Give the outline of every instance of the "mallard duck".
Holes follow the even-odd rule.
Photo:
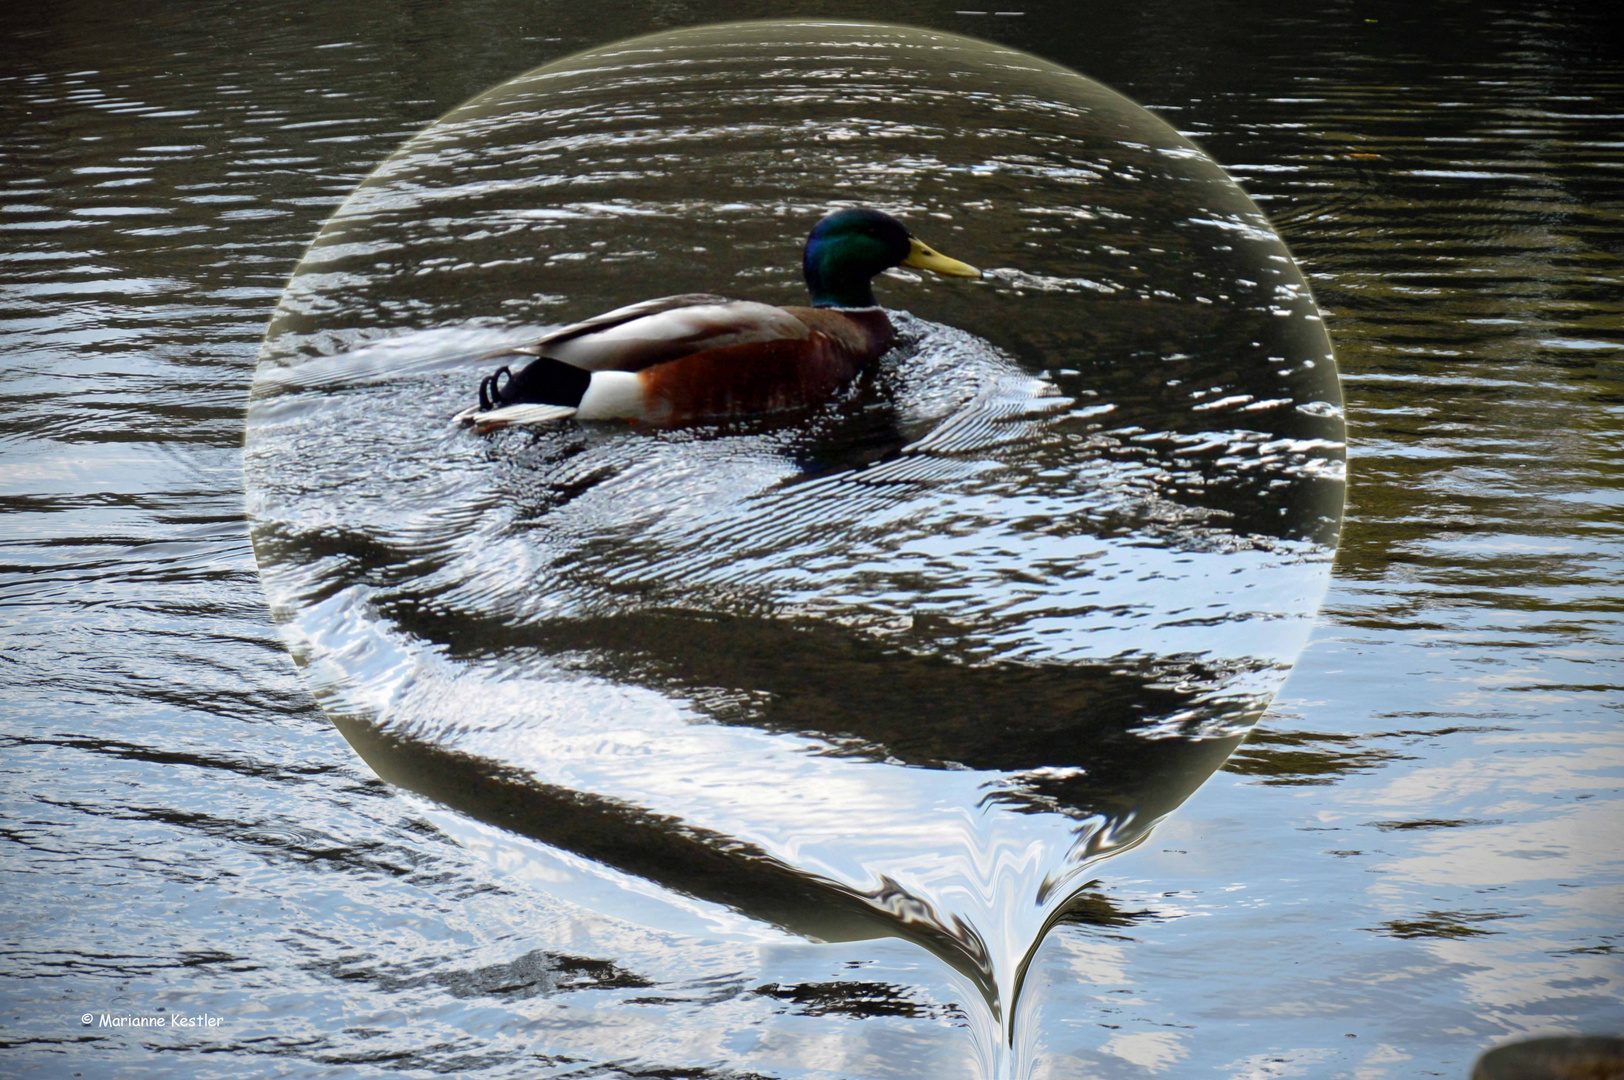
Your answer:
[[[804,247],[803,269],[813,306],[782,307],[708,294],[676,295],[629,305],[556,331],[533,343],[501,350],[483,359],[526,356],[535,358],[515,373],[506,364],[480,382],[478,403],[457,416],[480,432],[515,424],[539,423],[573,416],[585,420],[636,420],[665,424],[703,418],[767,412],[822,402],[890,347],[895,330],[872,292],[872,277],[899,264],[953,277],[980,277],[976,268],[940,254],[912,236],[899,220],[874,209],[856,208],[833,212],[815,224]]]

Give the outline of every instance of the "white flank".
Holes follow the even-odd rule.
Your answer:
[[[619,371],[598,371],[593,374],[577,410],[571,410],[584,420],[639,419],[646,416],[642,384],[638,374]]]

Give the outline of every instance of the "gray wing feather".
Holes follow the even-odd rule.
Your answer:
[[[630,305],[560,329],[532,343],[501,350],[482,359],[516,355],[545,356],[588,371],[616,370],[633,372],[699,352],[745,343],[807,338],[811,330],[805,324],[784,309],[749,301],[733,300],[709,294],[684,294]]]
[[[568,340],[625,323],[646,316],[689,306],[726,303],[728,298],[713,294],[696,293],[675,295],[643,301],[608,311],[583,321],[571,324],[549,333],[534,342],[495,350],[478,359],[482,361],[511,355],[541,356],[548,345]]]

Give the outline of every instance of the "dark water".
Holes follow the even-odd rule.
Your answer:
[[[829,5],[759,12],[688,7],[348,6],[325,22],[294,8],[221,6],[114,16],[90,6],[5,16],[3,270],[6,391],[6,1071],[47,1074],[451,1072],[676,1075],[976,1075],[973,993],[936,954],[885,936],[815,946],[784,924],[693,891],[642,886],[636,862],[593,863],[486,823],[535,805],[525,778],[484,777],[458,812],[378,781],[315,705],[271,622],[243,522],[242,428],[260,340],[288,277],[316,230],[382,158],[446,109],[539,63],[628,33],[744,15],[854,15]],[[1351,447],[1348,515],[1321,624],[1273,708],[1227,765],[1141,845],[1104,863],[1031,963],[1019,1038],[1033,1075],[1460,1076],[1477,1048],[1517,1034],[1619,1027],[1619,529],[1624,413],[1619,291],[1620,63],[1603,25],[1570,9],[1158,7],[1078,16],[1069,5],[1001,17],[898,4],[860,14],[979,34],[1072,66],[1151,106],[1241,178],[1306,268],[1339,354]],[[1011,277],[964,298],[944,284],[882,283],[888,299],[932,325],[993,326],[998,352],[975,357],[1042,383],[1032,401],[1081,400],[1083,366],[1050,365],[990,313],[1016,293]],[[547,286],[508,294],[518,311],[425,289],[465,315],[404,309],[379,330],[484,322],[490,335],[574,316],[576,298]],[[136,1016],[210,1013],[219,1026],[125,1032],[79,1021],[100,1012]],[[792,689],[791,674],[727,666],[705,684]],[[612,666],[609,675],[670,691],[672,673]],[[773,469],[808,455],[753,431]],[[743,717],[759,704],[715,695],[709,715]],[[807,710],[780,718],[799,733],[830,721]],[[987,264],[1046,272],[1012,252]],[[345,513],[389,484],[357,485]]]

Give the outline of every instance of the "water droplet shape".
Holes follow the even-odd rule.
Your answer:
[[[703,911],[727,912],[822,941],[900,935],[927,947],[976,985],[1008,1041],[1025,959],[1101,858],[1138,842],[1225,760],[1290,670],[1323,594],[1342,504],[1343,428],[1331,348],[1303,277],[1259,211],[1210,159],[1159,119],[1101,85],[1028,55],[956,35],[871,24],[768,22],[681,30],[592,49],[514,79],[442,118],[386,161],[328,222],[292,278],[262,350],[251,403],[246,455],[255,548],[272,607],[318,700],[382,777],[568,856],[578,870]],[[795,413],[665,429],[572,423],[478,438],[448,420],[473,399],[484,351],[628,302],[690,290],[801,304],[800,242],[833,205],[888,209],[935,249],[991,270],[979,283],[893,274],[875,282],[900,331],[899,345],[832,402]]]

